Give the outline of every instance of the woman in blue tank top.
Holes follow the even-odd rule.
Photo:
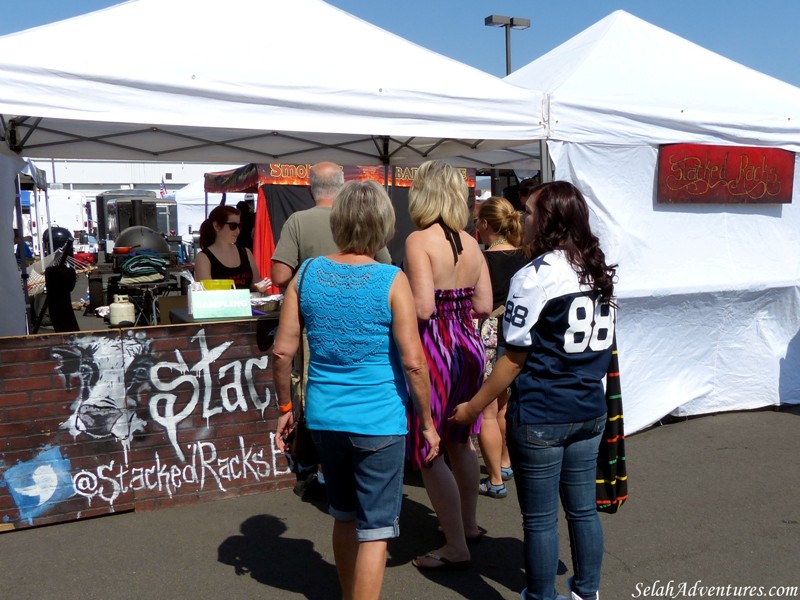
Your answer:
[[[420,430],[409,433],[423,437],[430,447],[429,462],[438,454],[439,440],[430,414],[430,387],[410,286],[404,274],[397,267],[378,263],[371,257],[389,241],[394,231],[394,211],[385,190],[373,181],[347,183],[335,198],[331,216],[331,229],[339,252],[305,261],[287,287],[274,348],[273,372],[280,412],[275,436],[278,450],[285,451],[285,439],[294,423],[290,391],[291,365],[300,345],[303,324],[306,328],[310,353],[305,405],[306,419],[320,457],[330,514],[334,517],[333,546],[343,598],[379,598],[385,567],[388,539],[399,535],[399,517],[402,493],[405,440],[407,431],[406,410],[409,395],[422,418]]]

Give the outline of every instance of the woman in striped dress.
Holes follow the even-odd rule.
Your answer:
[[[481,533],[476,520],[477,493],[479,482],[479,462],[469,434],[478,432],[479,424],[464,426],[448,422],[447,418],[459,403],[466,401],[480,388],[484,367],[484,349],[472,323],[473,317],[486,317],[492,310],[492,293],[488,269],[476,240],[463,230],[470,218],[467,202],[467,186],[462,175],[450,166],[434,160],[420,165],[409,195],[409,212],[417,230],[407,238],[405,246],[405,270],[413,292],[421,337],[430,372],[432,417],[450,462],[450,469],[442,457],[424,465],[428,449],[410,436],[407,455],[413,467],[422,468],[422,478],[446,539],[445,546],[414,559],[413,564],[421,570],[463,570],[471,565],[467,541],[481,538]],[[418,417],[412,409],[409,426],[418,427]]]

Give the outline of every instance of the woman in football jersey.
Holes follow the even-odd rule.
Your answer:
[[[523,519],[527,589],[522,592],[523,600],[563,599],[555,589],[559,553],[557,529],[559,496],[568,521],[575,576],[567,582],[572,600],[597,600],[603,551],[603,533],[596,509],[596,468],[598,449],[607,414],[603,381],[611,359],[616,313],[613,295],[616,265],[608,265],[598,240],[589,227],[589,208],[580,191],[567,181],[557,181],[540,185],[527,200],[523,242],[529,245],[534,260],[512,278],[504,316],[506,348],[481,390],[467,403],[456,406],[452,419],[457,423],[472,423],[490,402],[509,385],[513,385],[507,411],[507,440]]]

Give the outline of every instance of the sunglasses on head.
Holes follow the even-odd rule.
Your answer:
[[[237,222],[226,222],[225,225],[227,225],[232,231],[236,231],[240,228],[241,224]]]

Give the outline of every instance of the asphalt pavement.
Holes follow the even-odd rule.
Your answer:
[[[718,414],[656,427],[627,438],[630,499],[616,515],[602,515],[606,538],[601,599],[610,600],[631,598],[768,597],[800,598],[800,406],[787,409]],[[128,513],[0,534],[0,597],[17,600],[126,599],[340,599],[330,540],[332,521],[321,505],[299,501],[291,489],[151,512]],[[482,542],[473,546],[473,569],[458,573],[420,573],[409,563],[414,556],[436,548],[441,542],[431,508],[418,476],[407,476],[400,537],[390,542],[383,599],[517,599],[524,584],[521,521],[512,482],[508,499],[479,498],[479,521],[489,532]],[[572,574],[565,525],[561,520],[561,557],[566,571],[558,577],[559,592],[564,593],[566,578]]]

